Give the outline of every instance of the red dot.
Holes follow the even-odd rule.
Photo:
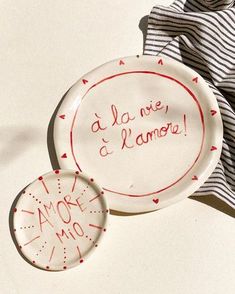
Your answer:
[[[66,265],[65,267],[64,265],[63,269],[67,269]]]
[[[64,256],[64,259],[66,259],[66,256]]]
[[[55,170],[55,173],[58,174],[59,174],[59,170]]]
[[[17,212],[17,208],[14,208],[14,212]]]
[[[92,182],[95,180],[92,178],[89,180]]]
[[[74,172],[77,174],[79,174],[79,171]]]
[[[25,194],[27,192],[24,191],[21,193]]]
[[[106,229],[103,229],[104,232],[106,232]]]
[[[37,179],[42,180],[44,178],[41,176]]]
[[[46,269],[49,269],[49,266],[46,266]]]
[[[102,190],[101,194],[103,195],[104,193]]]
[[[80,263],[83,263],[84,260],[82,259],[81,258]]]
[[[35,263],[34,259],[33,261],[32,261],[34,265]]]
[[[109,211],[107,208],[106,212],[108,213]]]
[[[22,246],[19,246],[20,249],[22,249]]]

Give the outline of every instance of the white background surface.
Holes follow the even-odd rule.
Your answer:
[[[158,3],[166,5],[173,1],[147,0],[106,0],[100,1],[62,0],[52,1],[0,0],[0,116],[1,120],[0,131],[0,176],[1,180],[0,215],[0,294],[17,293],[23,294],[34,293],[70,293],[106,294],[129,293],[133,294],[144,293],[178,294],[190,293],[231,294],[235,292],[235,281],[234,277],[235,267],[235,230],[233,212],[226,207],[216,204],[221,209],[216,209],[203,203],[189,199],[157,212],[133,216],[110,216],[110,224],[106,237],[95,253],[82,266],[66,272],[54,273],[39,270],[29,265],[18,253],[10,236],[8,220],[10,208],[13,201],[22,188],[40,175],[51,170],[47,147],[47,127],[56,106],[67,89],[82,75],[99,65],[114,58],[142,53],[142,34],[138,27],[139,20],[150,11],[152,6]]]

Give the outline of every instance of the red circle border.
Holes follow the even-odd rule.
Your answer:
[[[103,190],[119,195],[131,197],[144,197],[156,194],[158,194],[170,188],[175,185],[183,179],[191,170],[194,166],[198,160],[201,154],[205,138],[205,124],[203,112],[200,104],[197,98],[191,90],[185,85],[181,82],[175,78],[167,75],[156,72],[150,71],[145,71],[137,70],[135,71],[131,71],[123,72],[109,76],[92,85],[86,92],[82,97],[81,100],[95,87],[104,82],[112,79],[116,77],[122,76],[128,74],[149,74],[156,75],[161,77],[166,78],[174,82],[175,82],[185,89],[195,102],[199,110],[203,133],[199,152],[191,167],[178,179],[174,182],[166,187],[163,188],[157,191],[145,194],[139,194],[141,195],[123,193],[114,191],[103,187]],[[71,127],[70,132],[70,142],[71,152],[76,165],[79,170],[82,171],[76,159],[73,146],[73,130],[75,122],[79,107],[80,103],[76,110],[73,118]]]

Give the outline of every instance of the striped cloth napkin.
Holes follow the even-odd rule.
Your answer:
[[[199,73],[205,79],[217,98],[223,121],[224,129],[223,146],[221,158],[216,168],[210,177],[194,195],[207,195],[212,194],[224,201],[235,209],[235,7],[234,0],[188,0],[184,1],[180,0],[175,0],[173,4],[168,7],[156,6],[152,9],[148,21],[148,29],[145,43],[144,54],[149,55],[158,55],[167,56],[184,63]]]

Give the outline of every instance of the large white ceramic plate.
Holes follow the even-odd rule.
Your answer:
[[[180,63],[166,57],[138,56],[116,59],[97,68],[84,76],[69,90],[60,107],[54,125],[54,140],[57,155],[61,168],[79,169],[93,175],[97,181],[103,188],[111,209],[127,212],[144,212],[161,208],[189,196],[201,186],[213,171],[219,159],[222,145],[222,121],[215,96],[201,76],[191,69]]]

